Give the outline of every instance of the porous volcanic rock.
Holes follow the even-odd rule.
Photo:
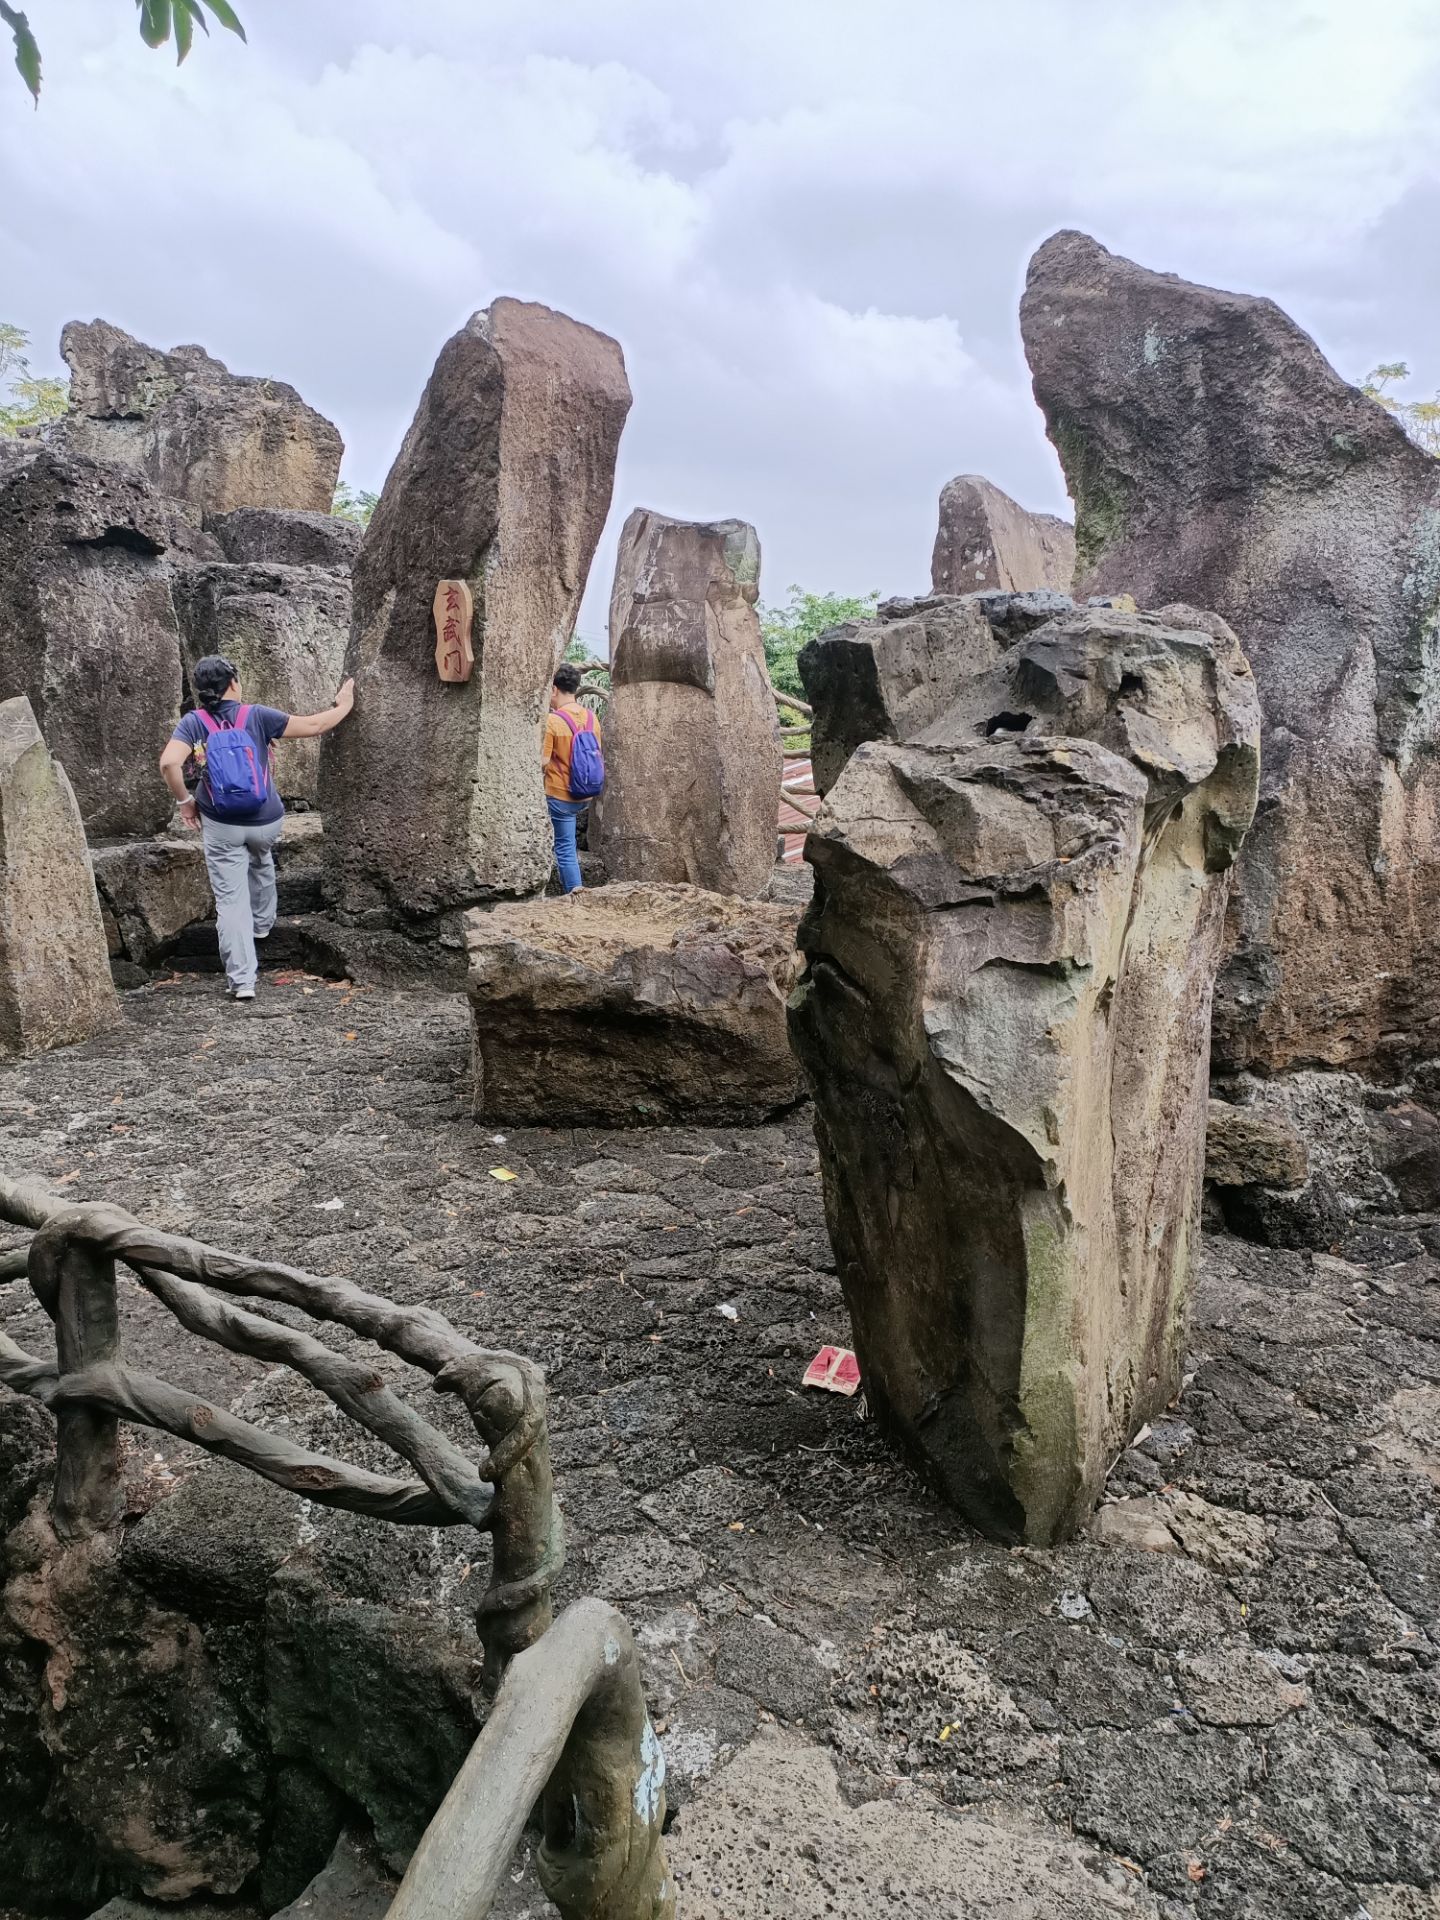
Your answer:
[[[799,670],[813,714],[811,757],[816,792],[827,794],[851,755],[866,740],[906,742],[943,714],[965,679],[995,664],[1005,645],[979,599],[940,596],[918,599],[895,599],[882,603],[873,617],[839,625],[807,644],[799,656]],[[1071,604],[1059,596],[1043,603],[1045,619]]]
[[[1078,593],[1129,591],[1144,605],[1179,600],[1218,611],[1244,637],[1262,697],[1265,725],[1262,805],[1233,892],[1228,957],[1216,999],[1216,1065],[1275,1073],[1293,1065],[1374,1067],[1435,1053],[1440,1043],[1440,771],[1434,743],[1440,692],[1433,639],[1440,614],[1440,464],[1411,442],[1386,410],[1338,377],[1306,334],[1269,300],[1202,287],[1134,265],[1078,232],[1050,238],[1032,259],[1020,317],[1036,391],[1077,507]]]
[[[115,1023],[118,1015],[96,890],[77,803],[65,772],[48,751],[27,699],[20,696],[0,702],[0,1054],[27,1052],[79,1041]]]
[[[1301,1188],[1309,1175],[1309,1164],[1304,1144],[1294,1132],[1268,1113],[1212,1098],[1208,1107],[1205,1154],[1205,1178],[1225,1187],[1256,1185],[1289,1190]]]
[[[235,375],[198,345],[181,346],[167,353],[143,344],[108,322],[69,323],[62,332],[61,351],[70,369],[70,411],[55,431],[68,449],[139,471],[165,495],[213,515],[244,507],[274,507],[329,513],[344,447],[338,430],[282,381]]]
[[[267,508],[242,508],[206,517],[206,526],[218,542],[227,560],[237,564],[258,563],[350,569],[353,564],[363,530],[357,523],[331,513]]]
[[[475,316],[444,346],[359,549],[354,571],[354,607],[347,667],[359,680],[355,712],[322,751],[321,798],[328,820],[329,885],[346,910],[389,908],[413,918],[543,887],[552,865],[553,845],[541,782],[538,727],[555,665],[571,632],[611,497],[615,459],[631,397],[620,347],[608,337],[543,306],[503,298]],[[465,578],[475,592],[474,671],[467,683],[442,684],[437,677],[432,606],[437,582]]]
[[[186,675],[204,655],[222,654],[236,664],[244,701],[304,715],[331,705],[342,676],[349,636],[351,593],[348,572],[315,565],[214,563],[190,568],[175,582]],[[283,800],[314,803],[319,793],[320,739],[278,742],[274,754],[275,781]]]
[[[138,474],[45,450],[0,485],[0,699],[25,693],[51,748],[70,776],[87,833],[95,837],[153,833],[167,821],[173,804],[157,771],[157,760],[181,708],[180,638],[165,555],[183,545],[203,552],[207,540],[172,510]]]
[[[712,1124],[758,1122],[797,1102],[804,1089],[785,1034],[785,999],[800,968],[794,947],[798,909],[747,901],[690,887],[620,883],[555,899],[472,912],[466,919],[470,998],[474,1016],[475,1113],[479,1118],[514,1124],[654,1125],[689,1120]]]
[[[1029,512],[986,478],[966,474],[948,481],[940,496],[939,523],[932,558],[932,591],[938,595],[961,595],[980,590],[1022,591],[1048,589],[1070,594],[1075,565],[1075,527],[1058,516]]]
[[[677,882],[753,897],[761,892],[773,871],[783,758],[776,710],[765,659],[757,609],[760,551],[754,528],[737,520],[692,524],[638,508],[624,523],[610,608],[612,692],[604,713],[608,787],[593,814],[592,838],[614,880]]]
[[[921,1456],[959,1506],[990,1533],[1045,1544],[1072,1532],[1093,1505],[1111,1460],[1176,1391],[1203,1169],[1210,1006],[1231,866],[1252,816],[1258,779],[1258,701],[1240,646],[1224,623],[1177,606],[1149,616],[1079,608],[1017,642],[911,744],[865,743],[832,788],[806,846],[817,888],[799,935],[808,971],[791,1004],[790,1031],[814,1096],[827,1214],[870,1405]]]

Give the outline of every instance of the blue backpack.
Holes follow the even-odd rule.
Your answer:
[[[269,758],[245,724],[252,709],[247,705],[239,707],[234,724],[223,723],[202,708],[197,710],[207,733],[204,779],[212,812],[221,820],[240,821],[250,819],[263,808],[270,794]]]
[[[594,718],[587,710],[583,729],[562,709],[557,716],[562,719],[572,734],[572,750],[569,775],[571,800],[591,799],[603,792],[605,781],[605,769],[600,740],[594,731]]]

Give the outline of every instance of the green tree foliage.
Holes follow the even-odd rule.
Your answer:
[[[242,24],[229,0],[179,0],[136,0],[141,38],[149,48],[158,48],[174,38],[177,62],[183,62],[191,50],[196,25],[209,36],[208,16],[244,41],[246,37]],[[4,0],[0,0],[0,21],[10,29],[14,44],[16,69],[38,105],[42,75],[40,48],[26,14]]]
[[[1372,370],[1363,383],[1362,390],[1394,416],[1413,440],[1432,456],[1440,457],[1440,391],[1432,399],[1406,401],[1390,391],[1393,386],[1410,378],[1410,368],[1406,362],[1383,363]]]
[[[878,603],[878,591],[859,597],[810,593],[793,584],[782,607],[761,606],[760,615],[766,659],[772,683],[777,691],[803,698],[803,688],[797,665],[799,652],[809,641],[836,625],[873,616]]]
[[[376,493],[366,490],[353,488],[342,479],[336,487],[331,510],[332,516],[347,520],[363,527],[368,526],[379,497]]]
[[[27,353],[30,338],[25,331],[10,323],[0,323],[0,437],[13,437],[23,428],[42,424],[63,414],[68,406],[68,386],[64,378],[32,376]]]
[[[593,708],[602,708],[611,688],[611,677],[607,667],[601,665],[597,650],[573,634],[562,655],[563,660],[587,670],[582,681],[581,696],[582,703]]]

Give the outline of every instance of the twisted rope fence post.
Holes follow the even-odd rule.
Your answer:
[[[28,1268],[33,1289],[54,1323],[60,1377],[117,1365],[121,1356],[114,1258],[78,1235],[81,1208],[62,1208],[38,1231],[30,1246]],[[119,1421],[114,1413],[81,1403],[57,1409],[57,1457],[51,1514],[57,1535],[68,1542],[83,1539],[119,1524],[123,1502],[119,1465]]]
[[[599,1599],[573,1602],[539,1644],[517,1655],[505,1676],[483,1729],[415,1853],[385,1920],[485,1920],[535,1801],[543,1795],[544,1837],[536,1864],[542,1887],[566,1920],[674,1920],[676,1897],[662,1842],[665,1808],[663,1755],[647,1715],[633,1639],[621,1615]]]

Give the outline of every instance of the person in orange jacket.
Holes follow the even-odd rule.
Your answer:
[[[581,671],[567,662],[556,669],[542,742],[542,766],[546,801],[554,833],[555,855],[563,889],[568,894],[583,887],[576,846],[577,827],[591,800],[602,788],[603,770],[599,724],[594,714],[576,699],[581,682]]]

